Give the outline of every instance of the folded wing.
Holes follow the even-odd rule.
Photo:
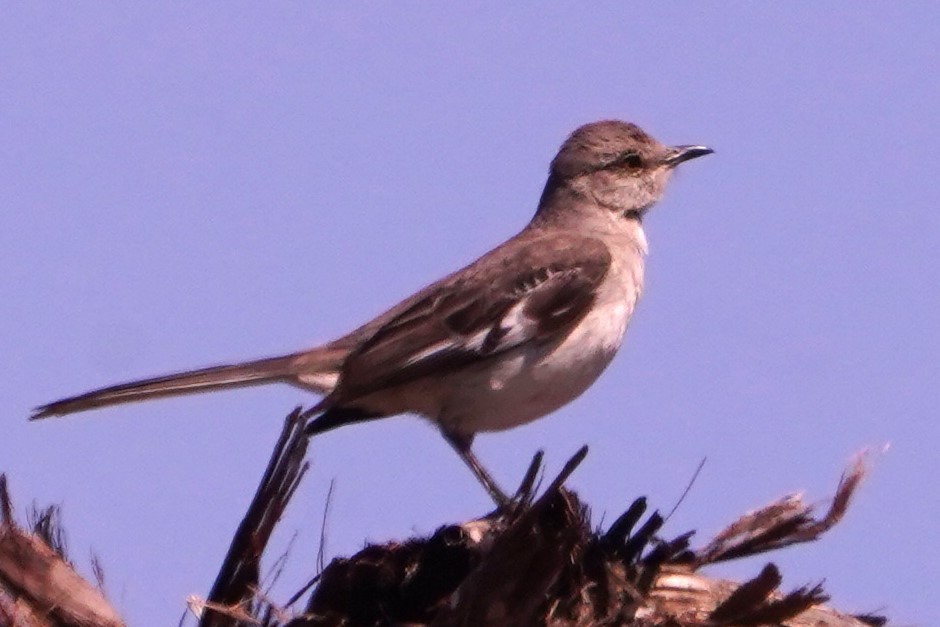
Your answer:
[[[429,287],[388,315],[381,326],[346,358],[332,401],[342,402],[432,375],[444,374],[474,362],[496,356],[529,343],[550,342],[564,337],[590,309],[612,260],[604,243],[590,237],[554,235],[491,253],[486,264],[470,268]]]

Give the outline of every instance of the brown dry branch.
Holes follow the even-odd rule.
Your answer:
[[[698,551],[690,549],[690,532],[665,541],[660,533],[664,521],[657,511],[646,516],[646,499],[638,499],[603,533],[592,529],[587,508],[562,484],[588,452],[583,447],[537,499],[533,489],[541,464],[541,453],[537,454],[516,496],[516,506],[463,524],[442,527],[429,537],[369,546],[350,558],[337,558],[280,608],[250,592],[257,589],[259,545],[252,561],[254,580],[240,587],[240,600],[215,608],[230,620],[215,624],[293,627],[405,625],[443,627],[474,626],[609,626],[662,627],[786,625],[790,627],[860,627],[885,624],[884,618],[868,615],[848,616],[822,604],[828,600],[820,585],[810,585],[781,593],[781,577],[775,565],[768,563],[756,577],[742,584],[710,578],[700,571],[707,564],[750,556],[815,540],[840,520],[865,472],[860,460],[843,476],[829,510],[818,520],[800,497],[787,497],[739,518]],[[273,477],[270,466],[258,494],[276,499],[281,512],[297,482],[277,482],[281,491],[265,489]],[[278,449],[271,460],[295,459],[298,455]],[[292,615],[286,610],[307,595],[303,611]],[[306,446],[302,441],[282,436],[281,446]]]
[[[668,539],[661,532],[665,520],[657,512],[647,513],[646,499],[638,498],[603,532],[592,527],[587,507],[563,484],[588,452],[583,447],[539,496],[535,487],[541,470],[541,453],[536,455],[516,495],[514,506],[462,524],[442,527],[428,537],[369,546],[350,558],[336,558],[282,606],[260,592],[261,560],[273,531],[307,470],[303,414],[298,408],[288,418],[251,505],[240,524],[207,600],[191,599],[189,605],[201,625],[224,626],[304,627],[400,625],[438,627],[534,626],[729,627],[733,626],[842,627],[881,626],[886,620],[874,615],[845,615],[823,604],[829,600],[819,584],[780,591],[781,575],[770,562],[752,579],[741,584],[710,578],[701,571],[709,564],[783,549],[789,545],[816,540],[841,519],[865,472],[860,460],[845,473],[828,510],[819,519],[801,497],[786,497],[740,517],[698,550],[690,548],[691,531]],[[35,512],[32,533],[14,524],[5,479],[0,476],[0,625],[44,627],[55,625],[111,626],[124,624],[97,589],[80,578],[64,557],[64,541],[56,507]],[[290,609],[304,598],[302,611]]]
[[[13,518],[13,508],[5,475],[0,475],[0,625],[20,627],[48,627],[62,625],[80,625],[90,627],[114,627],[124,625],[124,621],[107,601],[100,590],[83,579],[64,556],[64,535],[59,520],[58,508],[54,506],[34,513],[31,531],[20,527]]]
[[[592,533],[586,509],[572,492],[560,489],[547,491],[530,508],[521,513],[497,514],[461,525],[444,527],[426,539],[368,547],[352,558],[334,560],[324,572],[303,613],[287,623],[288,627],[373,625],[494,626],[516,625],[579,626],[597,625],[670,626],[767,625],[853,627],[882,624],[880,618],[847,616],[822,605],[827,599],[818,585],[799,588],[787,593],[779,592],[780,576],[775,566],[769,563],[757,577],[740,585],[710,578],[699,571],[699,553],[688,548],[690,533],[665,542],[658,534],[662,519],[655,512],[639,525],[646,505],[638,499],[606,534]],[[777,520],[760,517],[767,529],[777,528]]]
[[[252,623],[251,617],[268,610],[273,606],[259,599],[260,560],[276,525],[309,466],[304,460],[308,439],[304,433],[305,419],[299,406],[286,418],[284,427],[260,484],[245,516],[237,529],[229,550],[207,600],[202,605],[199,627],[226,627]]]

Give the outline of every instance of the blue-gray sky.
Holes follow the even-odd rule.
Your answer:
[[[504,4],[205,4],[26,3],[5,6],[0,24],[0,345],[3,349],[1,470],[9,472],[18,502],[61,503],[77,561],[94,549],[104,563],[109,594],[134,625],[167,625],[181,614],[186,595],[206,593],[289,409],[314,397],[278,386],[129,406],[38,424],[25,422],[33,405],[125,379],[294,350],[343,333],[431,280],[473,259],[520,228],[534,211],[549,160],[568,132],[584,122],[611,117],[633,120],[667,143],[708,143],[717,154],[685,165],[646,224],[651,246],[646,291],[620,356],[586,396],[538,424],[478,439],[478,454],[506,486],[516,481],[534,450],[545,448],[552,471],[584,442],[592,452],[571,481],[599,518],[615,516],[637,494],[668,510],[703,456],[708,464],[667,530],[699,529],[701,541],[737,514],[791,491],[805,489],[811,501],[828,496],[853,453],[868,447],[881,452],[846,521],[819,543],[774,555],[789,588],[824,579],[837,607],[853,611],[883,610],[903,623],[940,624],[940,602],[924,583],[938,581],[940,341],[940,195],[936,182],[940,97],[936,4],[698,3]],[[280,598],[312,572],[328,481],[337,479],[327,535],[329,557],[354,552],[364,541],[400,538],[486,512],[488,498],[446,444],[421,420],[407,416],[326,434],[311,445],[312,470],[276,536],[274,556],[298,530]],[[716,571],[739,578],[757,572],[762,559]]]

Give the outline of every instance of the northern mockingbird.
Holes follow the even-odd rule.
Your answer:
[[[325,395],[309,412],[308,433],[312,435],[348,424],[404,413],[415,413],[431,419],[499,505],[508,500],[470,450],[476,432],[510,429],[552,412],[582,394],[604,370],[617,351],[642,290],[647,243],[641,222],[649,208],[659,200],[675,166],[713,151],[699,145],[665,146],[633,124],[620,121],[602,121],[578,127],[565,141],[554,159],[534,217],[521,232],[464,268],[428,286],[354,331],[322,346],[287,355],[191,371],[117,385],[43,405],[31,417],[37,419],[145,399],[282,381]]]

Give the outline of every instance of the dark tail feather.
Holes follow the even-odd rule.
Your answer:
[[[261,384],[278,381],[292,381],[292,368],[298,355],[287,355],[238,364],[218,366],[126,383],[104,388],[73,397],[62,399],[36,408],[30,419],[34,420],[73,413],[118,404],[169,396],[179,395]]]

